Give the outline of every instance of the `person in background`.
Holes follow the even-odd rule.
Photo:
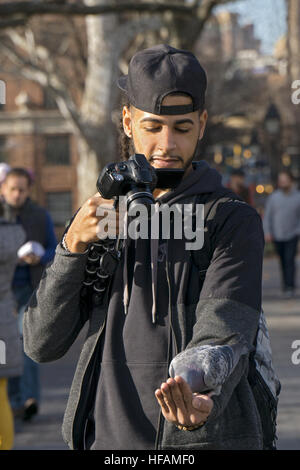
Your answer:
[[[253,197],[249,188],[246,186],[245,181],[245,174],[243,170],[241,169],[234,169],[231,173],[230,179],[228,187],[244,200],[248,204],[253,206],[254,204]]]
[[[11,288],[11,284],[17,262],[17,252],[20,247],[25,241],[25,233],[22,227],[14,223],[8,223],[3,217],[3,206],[0,201],[0,309],[0,450],[9,450],[13,448],[14,432],[14,427],[12,411],[10,405],[7,392],[7,388],[8,378],[17,376],[22,374],[23,359],[22,356],[22,348],[15,311],[15,304]]]
[[[32,180],[30,174],[24,168],[13,168],[7,174],[1,188],[3,200],[5,217],[7,221],[15,220],[24,227],[26,235],[26,241],[37,242],[45,249],[44,254],[41,258],[34,253],[27,254],[20,259],[14,274],[12,285],[18,311],[20,332],[22,333],[23,314],[34,289],[38,285],[45,266],[53,259],[57,242],[52,219],[47,211],[31,200],[30,195]],[[24,374],[20,377],[14,377],[9,380],[9,395],[12,407],[16,416],[21,416],[24,420],[28,420],[38,412],[38,406],[40,398],[39,365],[24,354]]]
[[[289,298],[293,297],[296,285],[296,260],[298,239],[300,232],[300,192],[295,187],[293,175],[287,170],[283,170],[278,175],[278,189],[271,194],[268,199],[266,205],[263,222],[266,242],[273,242],[276,251],[279,257],[281,270],[283,292],[285,297]]]

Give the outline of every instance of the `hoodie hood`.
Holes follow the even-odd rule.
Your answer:
[[[164,203],[173,204],[188,196],[192,196],[212,192],[222,188],[222,177],[216,170],[210,167],[206,161],[202,160],[192,163],[193,168],[187,176],[184,176],[181,182],[174,190],[170,191],[159,198],[159,202]]]

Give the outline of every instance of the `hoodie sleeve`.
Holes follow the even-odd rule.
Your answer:
[[[45,269],[38,287],[33,294],[24,315],[23,326],[24,348],[27,355],[36,362],[49,362],[61,358],[72,345],[88,317],[88,311],[85,304],[81,302],[80,292],[84,275],[87,257],[86,253],[68,253],[58,243],[54,259]]]
[[[262,271],[264,244],[264,238],[261,219],[256,210],[246,204],[235,201],[223,205],[217,212],[213,241],[214,250],[211,262],[208,268],[196,311],[196,322],[193,329],[193,336],[186,348],[209,344],[224,344],[227,338],[241,335],[251,349],[257,330],[261,307],[262,283]],[[248,354],[241,357],[235,369],[225,382],[220,396],[213,396],[214,407],[209,419],[216,418],[223,411],[240,379],[248,371]]]

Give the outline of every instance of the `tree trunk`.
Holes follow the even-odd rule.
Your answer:
[[[287,3],[287,9],[288,13],[287,17],[288,23],[288,50],[289,54],[288,59],[288,67],[290,82],[300,79],[300,47],[299,43],[300,37],[300,5],[299,0],[289,0]]]
[[[81,108],[81,117],[86,129],[86,140],[79,138],[78,143],[79,157],[77,169],[78,201],[80,205],[97,191],[95,185],[100,169],[115,157],[115,128],[112,122],[112,111],[115,101],[116,87],[115,82],[117,77],[116,70],[118,51],[113,50],[113,38],[117,25],[117,20],[115,15],[90,16],[86,17],[86,23],[88,46],[88,59],[87,74]],[[92,5],[107,3],[102,0],[86,0],[85,4]]]

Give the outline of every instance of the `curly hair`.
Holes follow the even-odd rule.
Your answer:
[[[126,134],[123,127],[123,120],[122,111],[124,106],[126,106],[130,109],[130,104],[128,100],[129,99],[124,98],[121,105],[121,110],[119,122],[119,145],[121,160],[128,160],[130,157],[134,152],[132,140]]]

